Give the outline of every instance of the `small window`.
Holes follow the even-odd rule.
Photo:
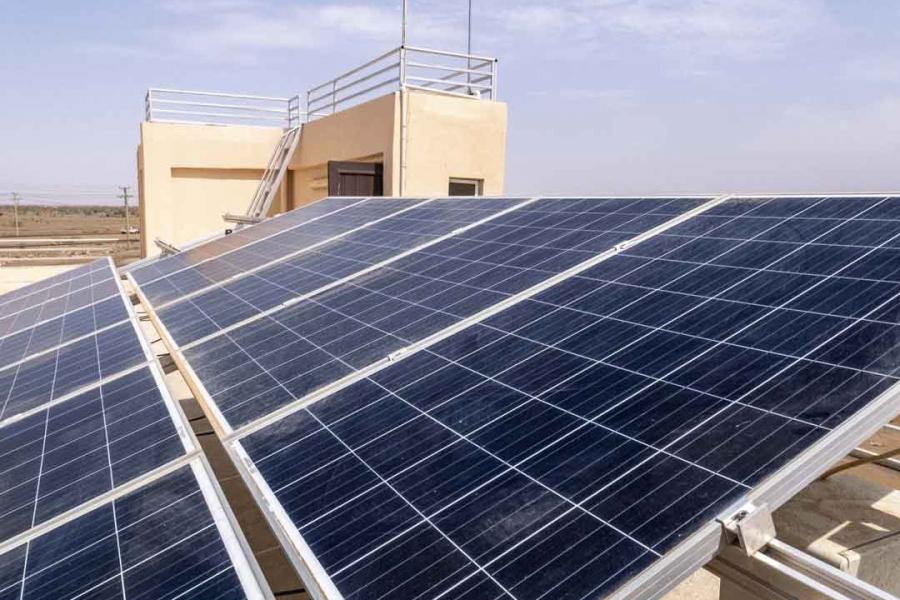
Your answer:
[[[451,178],[449,182],[449,196],[478,196],[482,195],[483,180],[456,178]]]

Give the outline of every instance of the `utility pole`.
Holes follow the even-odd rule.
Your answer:
[[[12,191],[11,195],[14,208],[14,217],[15,223],[16,237],[19,237],[19,227],[18,208],[21,197],[18,193]]]
[[[129,209],[129,200],[130,196],[129,193],[130,189],[129,186],[119,186],[122,192],[118,197],[123,199],[124,203],[127,247],[131,249],[131,233]]]

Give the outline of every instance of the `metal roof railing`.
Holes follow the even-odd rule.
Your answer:
[[[200,91],[150,88],[145,97],[145,121],[152,122],[214,125],[234,125],[238,124],[276,127],[287,129],[299,126],[304,116],[300,108],[300,96],[287,98]]]
[[[306,101],[306,120],[334,113],[383,93],[388,90],[411,89],[463,97],[495,100],[497,96],[498,62],[496,58],[401,45],[368,62],[308,91]]]

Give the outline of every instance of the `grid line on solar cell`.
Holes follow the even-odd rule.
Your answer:
[[[799,440],[788,440],[792,444],[785,446],[785,443],[779,440],[776,446],[778,446],[779,455],[762,457],[765,461],[760,468],[775,468],[771,465],[780,466],[777,461],[784,459],[780,455],[788,452],[798,444],[803,443],[808,443],[808,441],[817,439],[816,435],[810,438],[808,433],[801,431],[793,435],[799,436]],[[666,448],[672,448],[679,453],[683,453],[687,452],[690,456],[690,451],[696,456],[696,452],[689,445],[685,446],[677,447],[678,442],[682,440],[689,435],[699,427],[698,423],[695,426],[684,431],[673,439],[663,439]],[[404,362],[407,360],[413,362],[420,360],[423,360],[430,355],[434,354],[439,351],[442,347],[449,345],[449,342],[454,339],[451,337],[438,344],[423,351],[417,353],[404,360]],[[885,388],[884,380],[882,380],[881,385],[877,384],[877,383],[865,386],[860,390],[862,394],[859,398],[863,398],[867,401],[869,401],[877,395],[881,393]],[[878,311],[883,309],[884,306],[895,302],[898,297],[896,293],[890,295],[886,299],[872,307],[861,315],[857,320],[857,322]],[[700,442],[699,447],[700,451],[707,450],[710,452],[717,450],[728,442],[728,437],[721,437],[717,441],[714,436],[711,440],[715,444],[711,445],[708,439],[706,443]],[[818,346],[810,349],[806,349],[806,355],[810,356],[825,344],[831,343],[843,334],[841,333],[849,327],[845,327],[843,328],[831,333],[831,335],[823,340]],[[550,389],[551,391],[556,388],[575,378],[579,377],[579,374],[585,372],[590,369],[581,368],[576,370],[574,375],[570,373],[563,373],[567,376],[556,382]],[[778,373],[784,374],[791,366],[790,364],[774,374],[770,375],[764,382],[758,384],[749,391],[745,392],[741,397],[745,397],[753,390],[757,389],[760,385],[764,385],[768,382],[778,377]],[[841,270],[852,266],[860,260],[864,259],[865,255],[855,258],[851,257],[843,262],[851,264],[846,264],[835,266],[834,269]],[[323,400],[321,400],[303,408],[303,410],[310,414],[318,409],[321,409],[320,403],[324,406]],[[427,364],[421,367],[422,372],[427,373],[422,377],[427,377],[434,373],[434,372],[437,367],[433,364]],[[475,326],[472,328],[492,328],[498,330],[502,335],[506,331],[492,326],[492,319],[488,319],[483,324]],[[493,357],[504,356],[509,351],[509,347],[501,347],[499,350],[495,348],[492,354]],[[502,374],[510,370],[514,370],[519,365],[515,364],[506,367],[507,363],[505,359],[500,361],[504,367],[498,374]],[[580,330],[573,331],[563,328],[563,331],[568,334],[561,338],[563,340],[567,339],[578,334]],[[430,455],[426,455],[423,459],[422,455],[418,455],[419,463],[429,460],[436,453],[447,448],[441,448]],[[752,471],[743,475],[748,478],[750,482],[759,477],[758,471]],[[528,338],[528,341],[533,344],[538,345],[543,344],[544,348],[550,348],[551,346],[545,343],[540,339],[532,339]],[[294,443],[299,444],[304,444],[306,439],[311,439],[316,434],[312,433],[308,433],[308,435],[301,437]],[[614,409],[606,408],[597,415],[592,415],[592,419],[595,419],[601,416],[610,414]],[[487,376],[487,380],[492,380],[496,383],[509,387],[509,384],[504,383],[485,375],[476,369],[475,372],[486,378]],[[578,356],[577,354],[565,349],[559,349],[560,351],[577,357],[580,359],[591,359],[591,357],[585,356]],[[771,411],[767,411],[765,406],[761,407],[754,406],[753,409],[761,413],[776,414]],[[520,326],[526,329],[529,325],[526,317],[528,317],[527,311],[523,311],[527,313],[519,318],[527,320]],[[392,431],[405,426],[405,423],[415,421],[414,417],[408,421],[401,421],[401,425],[393,427]],[[375,375],[375,377],[382,376],[387,377],[391,370],[390,367],[382,372]],[[623,477],[621,475],[613,481],[605,485],[603,489],[607,489],[617,481]],[[614,364],[609,364],[608,367],[618,369],[625,371],[622,365]],[[515,305],[512,310],[524,307],[527,303],[533,301],[528,301]],[[496,417],[488,422],[491,423],[496,422],[508,414],[508,412],[498,417]],[[657,485],[662,486],[669,484],[672,481],[670,477]],[[699,423],[711,422],[713,417],[706,415],[704,419]],[[860,214],[864,214],[871,210],[879,206],[877,205],[864,209]],[[534,358],[535,356],[540,356],[540,351],[530,356],[526,356],[525,361]],[[407,529],[392,539],[396,540],[406,534],[409,529]],[[489,340],[489,345],[492,344],[499,343],[496,339],[492,339],[488,336],[485,337]],[[814,423],[803,423],[811,426],[811,427],[815,425],[822,429],[826,428],[822,425]],[[775,434],[771,432],[766,432],[767,435],[762,438],[764,440],[772,437]],[[610,263],[602,263],[596,268],[600,271]],[[577,302],[581,296],[576,296],[567,299],[572,302]],[[292,413],[294,414],[286,418],[286,420],[292,418],[296,419],[301,413]],[[360,412],[364,411],[371,405],[364,405],[363,407],[355,409]],[[497,320],[505,315],[501,312],[494,316],[493,319]],[[538,296],[534,303],[540,307],[541,303],[540,296]],[[476,360],[476,364],[482,365],[486,364],[483,359]],[[675,387],[679,387],[682,389],[687,389],[687,387],[676,382]],[[745,489],[749,488],[749,483],[742,483],[741,486],[744,486],[740,489]],[[479,350],[476,346],[476,349],[471,351],[471,355],[477,355]],[[647,378],[652,377],[652,371],[651,374],[642,373],[641,376]],[[429,412],[442,405],[430,406],[428,408]],[[362,383],[358,382],[349,388],[345,388],[345,390],[349,390],[355,386],[357,387]],[[547,305],[555,310],[554,305],[550,302],[543,302]],[[809,289],[807,289],[797,295],[801,296],[809,292]],[[793,366],[799,364],[801,359],[799,358],[793,362]],[[520,405],[515,405],[511,411],[515,411],[519,409]],[[524,461],[530,460],[534,455],[530,455],[525,457]],[[742,455],[738,455],[738,457],[730,457],[732,463]],[[336,458],[331,458],[331,462],[335,462],[340,460],[340,457]],[[571,432],[568,432],[563,439],[570,436],[575,435]],[[669,505],[661,508],[660,510],[666,510],[672,507]],[[649,327],[641,323],[636,323],[648,330]],[[455,362],[450,358],[445,357],[441,360],[447,360],[451,362]],[[846,371],[851,372],[853,371],[853,366],[845,369]],[[695,487],[685,493],[690,493],[696,490],[698,488]],[[651,518],[655,518],[659,515],[659,511],[654,515],[650,515]],[[275,453],[270,452],[264,456],[267,458]],[[725,421],[733,421],[733,414]],[[632,416],[631,421],[640,417],[640,415],[636,416]],[[464,368],[471,370],[473,369],[464,365],[460,365]],[[633,397],[637,396],[637,392],[632,392],[631,396]],[[455,357],[458,352],[455,353],[451,352],[451,357]],[[526,392],[521,392],[521,390],[516,390],[528,396],[530,395]],[[338,392],[329,398],[337,396],[342,392]],[[531,401],[537,399],[533,396],[528,399]],[[546,293],[554,291],[554,288],[550,288]],[[541,395],[547,393],[547,390],[542,390]],[[869,250],[874,251],[879,248],[874,247]],[[682,456],[678,456],[682,460],[687,460]],[[607,315],[602,314],[596,316],[604,317]],[[536,369],[536,365],[532,366],[532,370]],[[636,561],[640,560],[640,557],[633,559]],[[698,457],[703,459],[703,453]],[[709,468],[703,467],[709,473]],[[413,368],[408,365],[407,364],[407,369]],[[587,427],[587,423],[581,426],[583,427]],[[367,440],[367,444],[371,443],[371,440]],[[555,340],[554,343],[559,343],[559,340]],[[769,439],[770,443],[776,440]],[[621,255],[624,260],[628,258]],[[582,294],[582,296],[589,295],[590,291],[588,294]],[[717,413],[712,414],[721,414],[721,410]],[[391,475],[396,477],[396,472]],[[395,371],[400,367],[394,367]],[[477,387],[482,384],[478,384],[473,387]],[[537,452],[545,451],[546,449],[540,450]],[[260,459],[257,455],[254,459]],[[644,459],[644,463],[650,459]],[[787,302],[797,299],[793,298]],[[402,366],[403,362],[397,364]],[[329,424],[333,425],[336,423],[332,422]],[[887,239],[893,239],[893,236],[892,236]],[[472,331],[468,333],[474,335]],[[688,354],[688,358],[693,355]],[[467,356],[464,353],[462,357]],[[307,448],[313,448],[307,445]],[[559,286],[565,285],[565,281],[564,283]],[[818,270],[822,270],[820,266]],[[492,349],[488,346],[488,350]],[[515,356],[515,352],[511,354]],[[887,385],[891,385],[890,381]],[[583,421],[585,417],[581,417]],[[262,429],[258,431],[266,431]],[[350,500],[347,502],[351,502],[354,500]],[[723,506],[719,506],[720,510]],[[612,518],[616,518],[615,514]],[[342,566],[342,570],[346,568]],[[456,379],[459,379],[458,374]],[[465,391],[460,394],[465,394]],[[858,398],[853,399],[858,401]],[[819,284],[823,283],[821,280]],[[814,237],[813,239],[819,239]],[[635,371],[639,373],[641,371]],[[620,374],[618,377],[622,377]],[[414,408],[418,408],[416,405]],[[789,418],[785,420],[791,420]],[[364,445],[360,447],[366,447]],[[289,483],[285,485],[291,485]],[[576,319],[576,324],[578,323]],[[673,369],[674,371],[678,369]],[[521,373],[519,375],[521,378]],[[478,429],[483,429],[483,427]],[[688,451],[685,450],[686,447]]]
[[[391,198],[380,198],[347,208],[335,216],[327,215],[318,220],[304,223],[292,229],[277,234],[265,240],[223,255],[213,257],[196,266],[192,266],[153,281],[140,284],[145,296],[156,306],[240,275],[248,270],[274,262],[289,253],[320,244],[341,234],[364,227],[368,223],[383,218],[388,214],[396,214],[426,202],[426,200]]]
[[[519,200],[495,199],[478,201],[482,208],[440,207],[448,199],[436,199],[424,205],[419,205],[404,213],[394,215],[378,224],[370,224],[357,232],[339,239],[333,238],[321,247],[307,249],[293,258],[273,263],[253,275],[203,292],[201,298],[191,295],[155,308],[173,348],[195,341],[205,332],[235,328],[349,281],[465,231],[503,215],[535,200]],[[393,229],[382,225],[399,224],[410,219],[410,214],[424,211],[429,219],[420,218],[412,232],[408,225]],[[374,243],[378,236],[386,235],[396,240],[402,234],[402,238],[392,245]],[[455,212],[462,213],[453,220],[445,218]],[[324,259],[324,263],[315,268],[316,262]],[[453,201],[463,205],[467,202]]]
[[[484,310],[493,307],[498,311],[503,301],[508,300],[510,293],[499,293],[491,292],[490,297],[478,299],[480,303],[472,304],[470,297],[463,300],[470,303],[461,307],[461,312],[448,321],[438,310],[429,309],[431,315],[440,317],[440,320],[429,323],[424,329],[417,332],[409,332],[413,337],[407,337],[375,327],[370,324],[363,324],[377,339],[364,340],[369,346],[374,342],[376,346],[360,348],[356,346],[348,348],[348,352],[355,352],[362,353],[355,359],[357,362],[356,367],[361,368],[373,362],[383,359],[393,351],[399,350],[411,343],[438,332],[445,331],[447,327],[453,326],[455,321],[460,321]],[[308,318],[295,311],[304,310],[308,307],[321,307],[331,314],[337,315],[348,323],[359,322],[355,315],[349,315],[343,311],[323,305],[321,297],[310,298],[307,302],[295,305],[285,310],[296,312],[291,317],[292,322],[308,322]],[[309,339],[302,333],[296,331],[296,327],[278,325],[280,312],[266,317],[266,323],[274,323],[295,340],[302,338],[307,346],[318,352],[324,351],[322,345],[313,339]],[[593,260],[597,260],[598,252],[591,252],[589,262],[579,262],[582,258],[580,253],[574,258],[569,255],[559,268],[569,267],[570,264],[575,263],[575,268],[587,268]],[[235,343],[232,332],[218,338],[237,347],[233,352],[247,356],[247,363],[253,363],[254,361],[245,350]],[[322,382],[327,383],[351,373],[346,367],[340,367],[339,372],[324,376],[328,378]],[[185,356],[190,368],[197,375],[198,360],[194,352]],[[532,287],[534,282],[530,280],[522,280],[515,283],[520,286],[512,291],[522,293],[521,287],[525,287],[527,293]],[[353,332],[345,329],[338,329],[335,333],[340,334],[339,339],[349,339]],[[241,394],[242,397],[239,402],[238,407],[249,407],[254,411],[258,410],[249,405],[245,394]],[[667,216],[664,225],[659,225],[651,231],[657,231],[661,227],[667,227],[678,221]],[[541,285],[548,284],[553,278],[542,273],[540,279]],[[310,379],[314,384],[319,382],[320,373],[311,372]],[[327,331],[330,336],[335,328],[326,321],[322,329]],[[508,273],[501,273],[500,281],[504,282],[512,278]],[[302,389],[296,393],[296,397],[301,397],[311,389]],[[595,235],[591,234],[587,240],[581,240],[576,246],[595,239]],[[229,373],[230,378],[238,383],[248,377],[234,377]],[[267,339],[278,334],[275,330],[266,334],[263,339]],[[552,255],[557,256],[561,253],[565,254],[568,250],[554,250]],[[264,391],[251,396],[252,400],[257,400]],[[354,283],[346,285],[354,289],[359,288],[359,284]],[[203,383],[204,379],[202,371],[197,378]],[[692,210],[700,209],[689,204],[686,208]],[[538,257],[540,263],[546,262],[546,257]],[[217,393],[213,393],[209,396],[215,401]],[[568,271],[563,271],[563,277],[569,277]],[[367,300],[366,295],[370,292],[366,291],[361,300]],[[652,210],[656,210],[660,206],[650,205]],[[238,417],[243,420],[243,424],[247,423],[246,417]],[[577,217],[579,213],[573,213],[573,217]],[[404,302],[405,305],[412,306],[412,304]],[[300,384],[305,385],[303,381],[298,380]],[[264,413],[256,413],[257,417]],[[465,296],[470,296],[467,291]],[[512,296],[514,301],[517,296]],[[691,213],[685,211],[685,215]],[[287,401],[283,399],[278,402]],[[331,292],[332,296],[336,292]],[[334,367],[329,367],[334,371]],[[221,403],[221,399],[216,403]],[[297,353],[292,354],[296,357]]]
[[[178,464],[131,489],[124,490],[102,504],[89,507],[82,514],[35,533],[26,540],[4,544],[0,558],[0,595],[9,592],[26,599],[94,596],[117,598],[142,597],[171,600],[186,597],[212,597],[230,600],[264,597],[261,588],[250,571],[249,563],[222,511],[220,500],[212,490],[206,468],[195,460],[189,463]]]
[[[178,271],[200,265],[209,260],[241,249],[308,222],[313,222],[325,216],[337,214],[343,210],[364,202],[367,198],[327,198],[304,207],[274,217],[256,225],[239,229],[233,233],[213,240],[171,256],[167,256],[128,272],[139,283],[146,284],[171,275]]]

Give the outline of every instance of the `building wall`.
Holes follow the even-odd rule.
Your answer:
[[[143,122],[141,126],[141,143],[138,153],[138,160],[142,251],[144,256],[159,253],[153,242],[156,237],[177,246],[227,228],[221,216],[226,212],[244,213],[261,175],[281,134],[280,129],[263,127],[191,125]],[[272,208],[276,213],[285,209],[283,198],[281,204]]]
[[[290,166],[293,171],[293,208],[327,196],[327,163],[332,160],[339,160],[384,163],[384,195],[395,195],[395,177],[390,170],[395,154],[395,137],[398,115],[398,93],[389,94],[311,122],[304,125],[300,146]]]
[[[405,196],[447,196],[450,177],[483,179],[485,194],[494,195],[503,193],[507,119],[506,104],[420,92],[406,92],[405,103],[398,91],[305,124],[299,147],[272,213],[288,210],[327,196],[327,163],[333,160],[384,163],[384,195],[399,195],[401,120],[401,105],[407,116]],[[279,128],[142,123],[138,160],[142,250],[145,256],[159,253],[153,241],[156,237],[178,246],[225,229],[224,212],[244,213],[282,132]]]
[[[404,195],[413,196],[448,195],[449,178],[482,179],[484,195],[501,195],[504,189],[507,124],[507,105],[503,103],[411,91],[408,95],[408,125],[406,159],[406,179]]]
[[[210,227],[224,228],[228,226],[221,217],[226,213],[241,214],[246,212],[249,199],[253,196],[264,173],[264,169],[221,169],[199,168],[173,168],[171,170],[171,196],[174,205],[184,212],[192,214],[192,218],[186,218],[178,224],[179,243],[200,238],[210,234]],[[196,218],[197,209],[203,209],[204,218]]]

